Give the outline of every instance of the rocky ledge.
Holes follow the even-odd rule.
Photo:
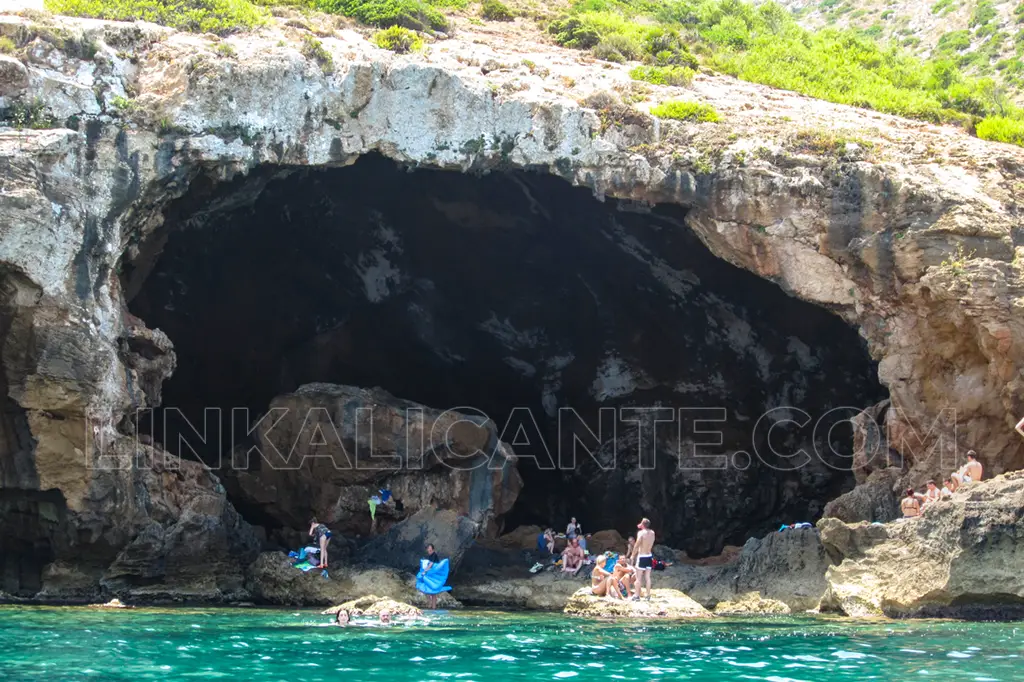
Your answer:
[[[826,572],[827,588],[821,602],[822,610],[835,610],[850,616],[1001,618],[1024,618],[1024,472],[1017,472],[966,486],[949,500],[927,505],[920,517],[883,524],[862,522],[850,525],[828,517],[819,522],[822,543],[835,562]]]
[[[350,616],[379,616],[386,613],[392,616],[397,616],[407,618],[419,618],[423,615],[421,610],[410,604],[392,599],[371,594],[341,604],[330,608],[324,611],[323,615],[333,615],[342,610],[348,611]]]
[[[564,612],[569,615],[593,618],[644,618],[677,619],[710,618],[713,614],[681,591],[663,588],[652,589],[651,599],[629,600],[611,600],[593,595],[589,586],[574,593],[565,606]]]

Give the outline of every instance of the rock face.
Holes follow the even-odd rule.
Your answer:
[[[371,524],[368,501],[380,488],[390,489],[395,500],[376,507],[377,531],[389,531],[363,551],[366,561],[383,561],[398,568],[413,568],[429,541],[456,566],[465,548],[480,534],[497,534],[522,485],[511,448],[499,441],[493,422],[453,411],[430,410],[422,405],[398,399],[384,391],[326,384],[311,384],[274,399],[256,431],[258,456],[250,449],[247,457],[237,457],[221,472],[230,493],[270,526],[293,532],[279,535],[296,537],[293,546],[307,533],[309,519],[314,516],[329,525],[333,532],[349,536],[370,534]]]
[[[592,595],[590,587],[581,589],[572,595],[565,607],[565,614],[589,618],[644,618],[677,619],[707,618],[713,615],[702,606],[678,590],[661,588],[652,590],[650,601],[644,599],[637,601],[610,600]]]
[[[901,470],[894,468],[884,468],[871,474],[866,481],[857,486],[852,490],[831,501],[825,506],[823,516],[832,517],[848,523],[854,523],[859,521],[878,522],[888,522],[900,517],[898,484],[901,477]]]
[[[734,601],[722,601],[715,605],[714,610],[715,615],[783,615],[791,613],[790,607],[781,601],[763,598],[757,592],[741,595]]]
[[[178,469],[137,466],[133,412],[159,405],[166,375],[178,365],[169,342],[127,311],[181,233],[252,208],[274,180],[278,197],[308,180],[295,169],[340,169],[373,152],[408,166],[464,172],[509,171],[518,216],[531,213],[529,240],[498,240],[523,228],[492,214],[481,220],[483,200],[439,196],[429,215],[462,228],[441,250],[456,253],[459,267],[432,267],[430,250],[407,280],[392,271],[401,250],[417,224],[400,235],[386,222],[359,232],[357,252],[335,251],[314,240],[307,252],[344,255],[343,271],[359,273],[359,318],[318,320],[319,307],[280,309],[240,342],[237,326],[194,325],[235,374],[281,376],[281,368],[235,360],[281,328],[311,330],[294,351],[357,341],[389,360],[399,357],[370,332],[382,320],[404,320],[388,338],[420,338],[416,367],[431,353],[433,377],[455,377],[460,365],[471,370],[453,385],[460,390],[486,373],[445,336],[445,322],[456,317],[475,332],[456,336],[471,352],[487,349],[505,378],[519,377],[514,396],[556,411],[571,388],[593,407],[677,404],[688,395],[742,395],[727,411],[724,447],[700,431],[617,443],[625,450],[643,445],[670,466],[652,472],[638,462],[604,473],[617,444],[599,443],[597,459],[535,498],[538,506],[567,488],[594,502],[593,514],[647,515],[699,555],[777,523],[816,516],[825,502],[849,487],[853,479],[805,447],[817,441],[793,409],[774,413],[771,425],[790,426],[781,455],[794,469],[749,448],[761,412],[801,401],[860,409],[883,399],[846,323],[863,336],[891,402],[875,422],[882,432],[873,451],[899,458],[903,485],[948,472],[968,446],[978,450],[990,475],[1024,467],[1024,444],[1010,429],[1024,411],[1024,281],[1018,234],[1024,150],[980,141],[961,133],[702,74],[688,90],[650,89],[642,105],[678,96],[710,103],[724,115],[720,125],[657,121],[637,111],[628,126],[609,122],[616,88],[633,93],[626,66],[586,67],[560,50],[537,46],[547,75],[530,72],[517,46],[480,45],[469,31],[413,57],[387,55],[350,30],[322,39],[336,66],[330,74],[301,53],[303,30],[282,25],[228,40],[238,57],[217,56],[219,41],[143,24],[52,19],[50,27],[3,15],[4,34],[19,35],[4,106],[39,102],[50,129],[0,129],[0,550],[7,593],[92,593],[102,581],[129,592],[203,571],[210,546],[191,533],[212,533],[248,553],[255,536],[227,502],[216,478],[183,462]],[[1009,539],[1016,528],[964,506],[949,579],[920,578],[941,587],[934,597],[886,595],[881,610],[1017,593],[962,584],[986,560],[971,522]],[[542,172],[619,201],[616,218],[602,217],[589,233],[535,197],[542,184],[522,179]],[[539,313],[512,297],[491,309],[465,303],[505,272],[528,285]],[[793,301],[750,278],[695,260],[694,235],[719,258],[777,284]],[[320,277],[304,300],[356,301],[350,279],[332,287]],[[811,318],[796,298],[833,312],[833,329],[821,337],[799,331]],[[428,205],[379,189],[385,199],[360,203],[364,223],[383,208]],[[66,30],[71,42],[95,41],[96,55],[87,61],[53,43],[52,26]],[[632,336],[601,313],[608,298],[638,323]],[[224,288],[242,302],[259,285],[261,270]],[[841,590],[849,557],[831,580],[834,604],[858,601]],[[499,242],[504,260],[474,259],[473,246]],[[588,310],[602,331],[579,338],[572,329]],[[260,247],[283,259],[292,245],[271,233]],[[279,207],[274,219],[302,205],[338,211],[327,198]],[[190,284],[170,271],[161,287],[178,295]],[[111,456],[131,466],[109,471],[89,464]],[[202,593],[229,595],[234,585],[213,580]],[[720,468],[693,467],[688,454],[713,458]],[[560,334],[540,339],[535,332],[549,318]],[[243,497],[238,508],[262,526],[258,511]],[[220,264],[197,257],[199,268],[221,273]],[[277,391],[241,403],[262,408]],[[676,339],[708,339],[706,347],[677,345]],[[643,358],[675,359],[651,369]],[[814,463],[795,467],[800,448]],[[481,74],[481,57],[501,66]],[[313,267],[292,271],[297,278],[318,274]]]
[[[841,560],[826,571],[827,589],[821,604],[823,610],[835,610],[850,616],[1020,617],[1024,612],[1024,580],[1021,573],[1024,532],[1024,472],[1017,472],[969,485],[956,493],[951,500],[926,505],[921,517],[877,526],[863,522],[851,525],[828,517],[819,522],[822,540],[830,554]]]
[[[265,552],[250,566],[245,584],[254,602],[276,605],[335,605],[372,594],[419,606],[427,606],[426,597],[415,590],[415,578],[413,574],[400,572],[393,569],[344,566],[330,569],[329,573],[330,579],[325,579],[315,570],[305,573],[293,567],[287,556],[279,552]],[[457,608],[462,605],[449,594],[445,593],[438,598],[438,608]]]

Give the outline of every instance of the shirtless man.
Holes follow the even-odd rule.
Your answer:
[[[584,558],[584,553],[578,542],[578,538],[572,538],[567,547],[562,553],[563,567],[563,572],[569,572],[573,573],[581,568]]]
[[[635,580],[635,599],[640,599],[642,594],[642,584],[646,580],[647,590],[647,599],[650,600],[651,594],[651,573],[653,565],[653,547],[655,543],[655,533],[650,529],[651,524],[649,518],[643,518],[637,526],[639,530],[634,548],[631,557],[635,557],[634,565],[637,572]]]
[[[619,555],[616,565],[614,566],[611,574],[606,583],[605,598],[609,600],[623,600],[623,590],[628,595],[633,582],[639,580],[633,574],[634,569],[630,567],[626,561],[625,556]]]
[[[982,480],[983,472],[983,468],[981,464],[977,459],[976,451],[970,450],[967,454],[967,462],[963,468],[964,478],[969,477],[969,480],[977,482]]]
[[[921,506],[917,495],[911,487],[906,490],[906,496],[901,502],[900,507],[903,514],[904,518],[911,518],[920,516],[920,510]]]
[[[935,480],[928,480],[926,485],[927,485],[926,491],[924,495],[924,502],[928,504],[939,501],[941,498],[941,492],[937,487]]]

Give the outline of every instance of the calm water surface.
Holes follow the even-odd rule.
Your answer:
[[[149,680],[232,678],[241,682],[269,680],[352,680],[498,682],[513,680],[748,680],[825,682],[835,680],[1024,680],[1024,623],[968,623],[941,621],[855,622],[840,620],[801,618],[719,619],[712,622],[671,624],[585,622],[556,615],[512,614],[485,612],[437,613],[425,624],[384,627],[366,623],[343,629],[327,625],[329,618],[312,611],[245,609],[140,609],[113,611],[80,608],[0,607],[0,680]]]

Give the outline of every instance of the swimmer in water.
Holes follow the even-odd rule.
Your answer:
[[[337,626],[344,627],[348,625],[350,621],[350,615],[348,611],[344,609],[342,609],[337,612],[335,622],[334,624]]]
[[[381,625],[391,625],[391,616],[390,612],[386,611],[381,611],[379,618]]]

